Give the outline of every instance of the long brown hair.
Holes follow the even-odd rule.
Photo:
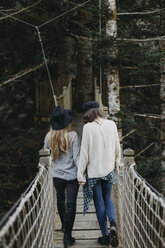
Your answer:
[[[102,117],[102,111],[98,108],[92,108],[90,109],[86,112],[85,113],[83,116],[83,119],[84,123],[92,122],[98,117]]]
[[[71,145],[72,138],[70,128],[71,125],[69,124],[68,126],[61,130],[54,130],[51,128],[49,132],[50,132],[49,139],[50,149],[51,147],[52,158],[53,160],[57,159],[61,159],[60,158],[62,154],[66,154],[66,151]]]

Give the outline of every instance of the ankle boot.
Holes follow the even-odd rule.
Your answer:
[[[112,247],[117,247],[119,243],[118,239],[117,230],[116,232],[116,227],[112,226],[110,230],[110,236],[109,234],[110,238],[110,243]]]
[[[109,245],[110,243],[110,238],[108,234],[107,235],[103,235],[103,236],[98,238],[98,243],[102,244],[103,245]]]
[[[65,237],[63,238],[64,248],[68,248],[68,247],[73,245],[75,242],[75,238],[71,236],[69,237]]]

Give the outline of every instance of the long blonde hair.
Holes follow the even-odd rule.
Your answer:
[[[53,160],[57,159],[61,159],[60,158],[62,154],[66,154],[66,151],[71,145],[72,138],[70,128],[71,125],[69,124],[68,126],[61,130],[54,130],[51,128],[49,132],[50,132],[49,139],[50,149],[51,147],[52,158]]]

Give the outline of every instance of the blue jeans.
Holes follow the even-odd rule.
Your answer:
[[[65,227],[64,233],[64,237],[69,239],[71,236],[73,226],[75,218],[76,211],[76,207],[77,195],[79,187],[77,179],[71,180],[66,180],[58,178],[53,178],[54,185],[56,189],[57,199],[57,206],[59,214],[61,221],[63,227]]]
[[[107,235],[108,233],[107,221],[107,217],[106,217],[107,215],[110,222],[113,220],[116,222],[115,210],[114,205],[111,198],[111,194],[112,184],[111,184],[105,180],[99,180],[95,186],[93,188],[93,198],[95,206],[96,212],[97,217],[102,234],[103,235]]]

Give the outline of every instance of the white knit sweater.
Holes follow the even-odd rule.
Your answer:
[[[115,166],[117,171],[119,170],[120,156],[121,151],[118,133],[116,125],[113,121],[109,120],[104,120],[101,125],[96,122],[88,123],[84,125],[83,129],[81,149],[80,154],[80,158],[77,177],[78,181],[86,181],[85,176],[85,172],[87,168],[87,173],[89,178],[95,178],[102,177],[107,175],[114,170]]]

